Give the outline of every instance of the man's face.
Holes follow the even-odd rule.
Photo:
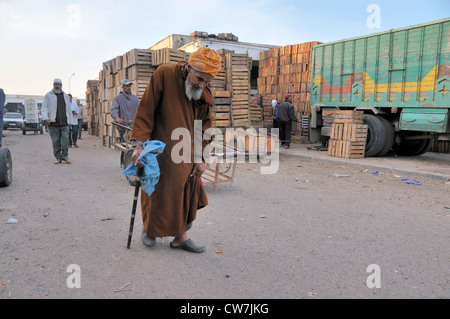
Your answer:
[[[54,85],[53,83],[54,89],[58,90],[62,89],[62,84],[60,83],[54,83]]]
[[[126,94],[130,94],[132,89],[132,84],[128,84],[130,85],[125,85],[121,88],[123,88],[123,92]]]
[[[192,89],[195,91],[200,90],[204,90],[207,85],[214,79],[214,76],[210,75],[211,74],[202,73],[194,69],[190,66],[188,66],[188,76],[187,78],[192,86]]]

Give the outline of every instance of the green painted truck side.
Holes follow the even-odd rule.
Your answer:
[[[450,133],[450,18],[428,23],[315,46],[313,53],[313,59],[311,91],[311,110],[314,121],[315,112],[325,109],[356,109],[375,114],[385,114],[395,125],[397,131],[406,130],[439,133]]]

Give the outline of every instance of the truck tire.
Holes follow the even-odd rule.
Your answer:
[[[366,146],[365,155],[367,157],[373,157],[378,156],[385,146],[387,142],[387,134],[385,128],[385,126],[380,118],[374,115],[365,114],[363,118],[364,124],[368,125],[368,129]]]
[[[403,156],[415,156],[423,154],[429,151],[432,146],[434,142],[434,139],[425,139],[407,140],[404,139],[409,136],[419,135],[423,135],[428,134],[425,132],[403,131],[399,133],[401,140],[400,144],[394,145],[394,150],[398,155]]]
[[[432,139],[428,139],[428,143],[427,144],[424,148],[419,155],[424,154],[430,151],[433,146],[435,141],[433,137]]]
[[[5,187],[10,185],[12,180],[12,158],[9,149],[5,148],[0,148],[0,187]]]
[[[376,155],[380,157],[385,155],[391,150],[394,143],[395,135],[393,127],[391,123],[386,118],[379,116],[378,117],[382,122],[385,128],[386,137],[386,141],[384,146],[378,155]]]

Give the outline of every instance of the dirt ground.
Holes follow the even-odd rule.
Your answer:
[[[101,140],[84,133],[78,149],[70,149],[71,165],[54,165],[49,134],[22,136],[20,131],[6,131],[3,145],[11,150],[13,159],[13,183],[8,187],[0,189],[0,299],[17,298],[132,298],[189,299],[193,298],[240,299],[404,298],[449,298],[449,257],[450,184],[440,181],[421,179],[422,186],[407,184],[397,176],[380,171],[378,177],[363,169],[282,157],[278,173],[274,175],[260,175],[261,164],[238,164],[235,183],[220,185],[216,191],[206,186],[210,206],[200,211],[190,235],[193,240],[208,248],[202,255],[169,249],[170,238],[159,238],[155,248],[147,248],[140,241],[142,226],[139,207],[130,251],[126,247],[134,190],[126,181],[119,164],[119,151],[102,147]],[[369,265],[379,265],[381,288],[368,288]],[[70,264],[79,266],[80,288],[68,288],[68,277],[74,274]],[[18,223],[7,223],[10,218],[16,219]]]

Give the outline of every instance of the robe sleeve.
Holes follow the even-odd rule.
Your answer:
[[[151,136],[155,125],[155,113],[160,103],[163,91],[164,80],[163,77],[162,66],[154,72],[143,96],[137,108],[131,136],[131,140],[145,142],[151,140]]]

